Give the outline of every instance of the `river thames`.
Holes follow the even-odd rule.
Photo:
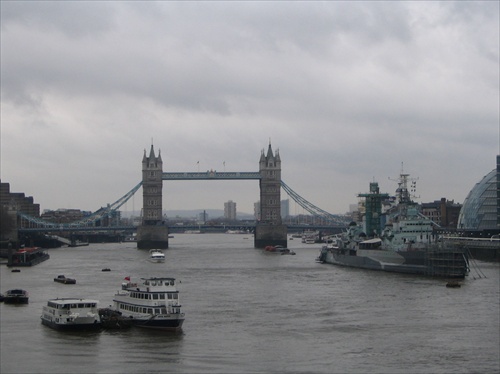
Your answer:
[[[86,247],[49,249],[50,260],[17,273],[1,265],[1,292],[18,287],[30,292],[29,305],[0,305],[1,320],[0,373],[357,373],[500,373],[500,263],[477,262],[485,278],[473,271],[465,280],[461,288],[446,288],[446,280],[339,267],[315,262],[321,244],[303,244],[299,239],[289,240],[289,247],[296,252],[296,256],[272,254],[253,248],[253,236],[237,234],[177,234],[170,240],[165,263],[148,262],[148,252],[137,250],[134,243],[92,244]],[[107,307],[126,276],[136,279],[149,276],[167,276],[176,278],[186,319],[181,333],[161,332],[136,328],[89,333],[59,332],[42,325],[40,319],[42,308],[49,298],[75,297],[99,299],[101,307]],[[77,279],[77,285],[65,285],[52,281],[59,273]],[[102,268],[110,268],[111,272],[102,272]]]

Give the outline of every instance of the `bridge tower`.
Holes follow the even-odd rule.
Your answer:
[[[162,208],[162,187],[163,163],[161,157],[161,151],[158,152],[158,156],[155,156],[154,148],[152,144],[148,157],[145,149],[142,164],[142,178],[143,200],[142,223],[137,230],[137,249],[164,249],[168,248],[168,228],[163,219]]]
[[[282,224],[281,217],[281,161],[278,149],[274,156],[271,144],[270,143],[266,155],[262,149],[259,163],[260,183],[260,221],[256,224],[254,240],[254,244],[255,248],[262,248],[269,245],[281,245],[287,248],[287,227]]]

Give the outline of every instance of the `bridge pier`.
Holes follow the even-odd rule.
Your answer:
[[[168,249],[168,240],[169,230],[167,225],[147,226],[138,226],[137,231],[137,249]]]
[[[280,245],[287,248],[287,227],[288,226],[284,225],[257,224],[255,228],[254,241],[254,248],[264,248],[267,246],[273,246]]]

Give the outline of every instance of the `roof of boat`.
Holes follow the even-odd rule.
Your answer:
[[[74,303],[97,303],[100,301],[93,299],[92,299],[72,298],[59,298],[55,299],[49,299],[48,301],[55,303],[61,304]]]
[[[152,277],[148,278],[140,278],[143,280],[175,280],[175,278],[167,277]]]

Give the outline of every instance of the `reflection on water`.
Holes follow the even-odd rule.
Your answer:
[[[253,248],[253,239],[243,235],[205,234],[177,234],[166,251],[166,263],[155,264],[148,261],[149,252],[136,250],[135,243],[95,244],[87,247],[50,249],[50,260],[15,274],[1,267],[1,289],[24,288],[30,292],[30,304],[18,306],[0,304],[1,320],[1,373],[204,373],[208,372],[227,373],[269,372],[310,373],[400,373],[499,372],[499,264],[480,263],[488,278],[476,280],[468,279],[460,289],[445,288],[446,280],[344,268],[314,262],[320,247],[290,240],[289,244],[297,256],[281,256]],[[87,333],[55,331],[40,324],[40,313],[47,299],[58,297],[88,297],[100,300],[100,307],[107,307],[126,276],[137,278],[145,276],[171,276],[177,279],[186,318],[182,332],[176,333],[136,328]],[[65,285],[52,281],[59,273],[77,279],[77,285]],[[102,272],[102,268],[110,268],[111,272]]]

